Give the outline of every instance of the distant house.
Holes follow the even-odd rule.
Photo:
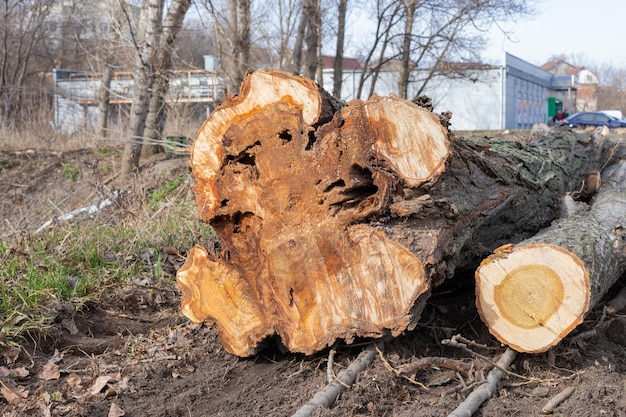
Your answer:
[[[556,75],[569,75],[577,77],[578,87],[575,100],[575,104],[571,109],[563,108],[571,113],[582,111],[592,111],[597,110],[597,102],[596,93],[599,82],[598,78],[594,73],[582,66],[575,66],[561,59],[554,59],[540,66],[542,69]]]

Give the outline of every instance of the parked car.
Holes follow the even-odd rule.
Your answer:
[[[567,117],[559,124],[572,127],[605,126],[612,128],[626,127],[626,121],[621,120],[602,112],[580,112]]]

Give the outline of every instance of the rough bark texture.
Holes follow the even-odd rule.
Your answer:
[[[143,4],[140,16],[136,47],[137,48],[133,72],[134,86],[130,120],[129,124],[130,136],[124,148],[121,176],[128,176],[132,171],[138,171],[146,119],[149,105],[151,80],[153,75],[153,64],[152,59],[158,35],[161,29],[161,20],[163,12],[164,0],[147,0]]]
[[[538,234],[516,245],[501,248],[483,262],[476,273],[477,303],[480,315],[491,331],[500,341],[519,351],[536,353],[545,351],[556,344],[582,322],[590,307],[596,305],[609,289],[626,270],[626,163],[622,162],[607,169],[603,176],[602,185],[589,208],[585,208],[569,218],[559,220]]]
[[[181,29],[184,18],[191,4],[191,0],[179,0],[170,3],[163,25],[162,32],[159,37],[159,43],[154,55],[154,73],[151,80],[150,95],[144,133],[145,143],[142,149],[142,156],[147,157],[158,152],[159,143],[162,142],[162,135],[167,114],[165,110],[165,100],[169,87],[169,72],[172,67],[173,44]]]
[[[103,72],[102,76],[98,102],[98,112],[97,131],[101,139],[107,137],[109,111],[110,89],[112,74],[111,68],[107,66]]]
[[[597,168],[592,144],[576,141],[563,130],[529,145],[496,139],[449,139],[444,119],[410,102],[393,97],[373,97],[365,102],[356,100],[341,108],[312,82],[277,71],[252,73],[243,83],[241,95],[230,99],[215,111],[200,130],[192,150],[191,163],[197,182],[196,192],[199,217],[213,225],[220,239],[220,250],[213,254],[200,247],[193,248],[177,277],[183,293],[182,311],[192,320],[215,323],[227,351],[244,356],[257,352],[263,340],[277,334],[288,350],[310,353],[325,347],[339,337],[351,341],[355,336],[374,337],[390,332],[394,336],[415,325],[432,286],[453,275],[455,268],[468,266],[502,244],[531,236],[556,216],[561,194],[577,187],[587,171]]]

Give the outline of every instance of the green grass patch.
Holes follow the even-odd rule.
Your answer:
[[[159,204],[165,200],[167,196],[171,195],[176,190],[187,180],[191,177],[187,174],[168,181],[162,186],[154,190],[150,194],[149,201],[149,205],[152,210],[156,210],[159,206]]]
[[[164,188],[171,192],[185,184],[187,194],[180,188],[178,198],[155,213],[150,209],[140,210],[139,214],[114,226],[99,224],[98,218],[86,220],[77,225],[59,224],[39,234],[23,235],[11,241],[0,239],[0,330],[10,337],[27,330],[43,329],[53,321],[55,315],[50,306],[59,301],[70,303],[78,309],[88,302],[98,302],[114,295],[117,288],[122,287],[133,281],[148,277],[161,287],[174,289],[176,278],[162,267],[162,247],[175,245],[182,253],[197,243],[205,243],[215,237],[212,227],[199,222],[192,196],[190,182],[185,182],[186,175],[167,184]]]
[[[63,163],[62,166],[62,176],[67,179],[72,181],[76,181],[78,179],[79,173],[79,168],[74,165],[70,163]]]

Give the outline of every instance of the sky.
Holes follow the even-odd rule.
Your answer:
[[[586,62],[572,62],[573,64],[589,66],[594,65],[608,65],[619,68],[626,67],[626,3],[622,0],[537,0],[536,13],[533,17],[503,25],[504,29],[512,29],[511,40],[509,40],[495,27],[492,33],[491,44],[484,55],[489,62],[501,63],[504,51],[538,66],[549,61],[554,55],[564,55],[568,58],[573,57]]]

